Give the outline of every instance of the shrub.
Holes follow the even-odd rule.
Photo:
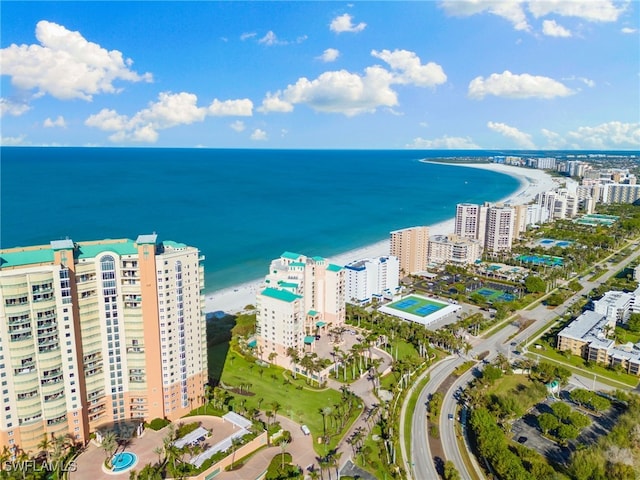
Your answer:
[[[171,421],[161,418],[155,418],[148,424],[149,428],[155,431],[157,431],[163,428],[168,425]]]

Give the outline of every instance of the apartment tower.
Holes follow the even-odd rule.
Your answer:
[[[18,446],[25,451],[38,452],[38,444],[44,437],[70,435],[76,442],[86,443],[92,431],[114,423],[148,421],[159,416],[174,420],[184,415],[201,402],[208,377],[203,287],[204,281],[203,258],[196,248],[170,241],[161,241],[154,235],[140,235],[136,241],[125,239],[75,243],[71,240],[53,241],[48,245],[0,250],[0,369],[2,387],[0,427],[0,445]]]
[[[414,273],[426,270],[428,263],[428,253],[429,231],[428,227],[424,226],[418,226],[390,232],[390,254],[398,258],[400,270],[400,278]]]
[[[346,296],[345,279],[345,271],[343,267],[330,263],[324,257],[310,257],[290,252],[284,252],[279,258],[272,261],[265,279],[265,287],[257,295],[257,309],[256,328],[258,348],[264,356],[275,352],[279,357],[286,357],[288,349],[292,348],[299,352],[303,352],[305,338],[314,336],[317,331],[344,325],[346,311],[345,300]]]

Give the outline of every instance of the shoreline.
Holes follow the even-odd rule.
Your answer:
[[[520,185],[516,191],[495,203],[508,203],[512,205],[518,205],[528,203],[533,200],[538,193],[554,189],[558,186],[559,181],[542,170],[538,170],[493,163],[444,163],[450,166],[474,168],[489,170],[511,176],[519,180]],[[262,277],[216,291],[205,294],[205,313],[224,312],[230,314],[235,314],[244,310],[247,305],[255,305],[256,295],[264,280]],[[370,257],[384,256],[389,255],[389,242],[387,238],[379,242],[354,249],[332,257],[326,257],[330,262],[343,266],[352,261]],[[455,221],[455,210],[454,216],[444,221],[429,226],[429,235],[445,235],[453,232]],[[442,164],[445,162],[431,162],[427,160],[420,160],[425,163],[433,163]],[[269,267],[265,262],[265,273]]]

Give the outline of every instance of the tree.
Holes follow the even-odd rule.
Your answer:
[[[242,445],[242,439],[238,437],[233,437],[231,440],[232,456],[230,468],[230,470],[233,470],[233,466],[235,459],[235,453],[237,448]]]
[[[543,434],[547,435],[550,431],[554,431],[560,424],[559,420],[553,414],[544,412],[538,415],[537,419],[538,425]]]
[[[111,465],[111,459],[117,447],[117,439],[115,433],[112,431],[107,431],[102,437],[102,441],[100,447],[105,453],[108,467],[112,466]]]
[[[502,370],[497,366],[491,365],[487,365],[482,372],[482,378],[486,380],[490,384],[492,384],[502,376]]]
[[[529,293],[544,293],[546,290],[546,284],[542,278],[532,275],[530,275],[525,278],[525,287]]]
[[[455,466],[453,462],[449,460],[447,460],[444,465],[444,479],[447,480],[460,480],[460,475]]]
[[[561,401],[557,401],[552,404],[551,407],[554,415],[562,422],[569,419],[569,417],[572,412],[571,407],[565,403]]]

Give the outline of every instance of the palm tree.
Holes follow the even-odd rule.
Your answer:
[[[293,375],[294,380],[296,377],[296,366],[300,359],[299,355],[298,350],[290,346],[287,350],[287,356],[289,356],[291,360],[293,367],[291,370]]]
[[[7,462],[11,459],[12,455],[10,450],[8,446],[7,445],[3,445],[2,449],[0,452],[0,471],[4,470],[4,467]]]
[[[242,444],[242,439],[238,437],[235,437],[231,439],[232,454],[232,458],[230,468],[230,470],[233,470],[233,466],[235,459],[235,454],[237,447],[241,446]]]
[[[328,406],[322,407],[324,408],[319,409],[319,413],[322,415],[323,421],[323,437],[326,437],[326,417],[332,413],[332,408]]]
[[[102,436],[101,448],[105,453],[108,467],[111,467],[111,459],[117,447],[117,437],[113,431],[108,431]]]
[[[51,458],[50,454],[50,450],[53,444],[52,440],[49,440],[49,438],[47,434],[45,434],[47,433],[43,434],[43,439],[37,446],[40,450],[45,452],[46,456],[47,463],[50,463]],[[53,438],[53,433],[52,436]]]

